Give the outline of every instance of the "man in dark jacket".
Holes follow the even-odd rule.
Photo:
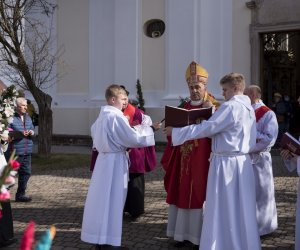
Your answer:
[[[17,159],[20,164],[20,168],[18,170],[18,187],[15,199],[17,203],[18,202],[29,202],[33,199],[25,195],[27,184],[31,174],[31,157],[33,145],[32,137],[34,133],[34,127],[31,119],[27,112],[27,101],[24,97],[19,97],[16,101],[17,106],[16,111],[13,118],[13,122],[9,126],[12,130],[10,134],[11,144],[10,142],[11,150],[16,150]]]

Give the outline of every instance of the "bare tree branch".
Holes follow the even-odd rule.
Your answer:
[[[0,76],[24,89],[29,90],[39,106],[40,119],[47,120],[39,122],[51,131],[47,131],[39,125],[39,134],[49,139],[52,134],[52,113],[51,107],[52,97],[41,90],[49,87],[61,78],[55,69],[63,52],[63,48],[53,50],[54,41],[52,35],[52,30],[53,14],[56,9],[56,5],[49,0],[0,0]],[[49,144],[46,149],[49,153]],[[41,145],[39,137],[39,147]]]

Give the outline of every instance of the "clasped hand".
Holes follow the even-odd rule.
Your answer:
[[[29,136],[33,134],[33,131],[31,130],[26,130],[24,131],[23,132],[24,136]]]

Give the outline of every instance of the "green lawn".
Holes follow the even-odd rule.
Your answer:
[[[48,158],[42,158],[37,155],[39,154],[33,154],[32,157],[32,168],[33,172],[35,171],[39,171],[53,169],[68,169],[73,168],[84,167],[89,168],[90,160],[90,155],[84,154],[68,154],[58,153],[54,153]]]

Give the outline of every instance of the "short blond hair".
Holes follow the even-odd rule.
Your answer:
[[[238,89],[238,90],[243,92],[245,88],[245,79],[243,75],[239,73],[229,73],[221,78],[220,83],[222,85],[228,84],[232,87],[237,87]]]
[[[126,91],[119,85],[115,84],[111,84],[111,85],[107,87],[105,94],[105,97],[108,102],[111,98],[116,97],[121,94],[122,94],[126,95]]]

